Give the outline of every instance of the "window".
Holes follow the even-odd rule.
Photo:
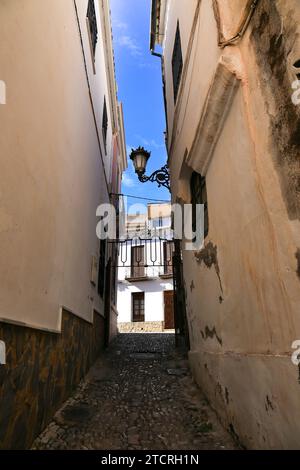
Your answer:
[[[152,224],[153,228],[159,228],[171,226],[171,217],[163,217],[161,216],[158,218],[153,219]]]
[[[179,23],[178,21],[177,26],[177,27],[174,46],[172,58],[172,68],[173,80],[174,98],[175,103],[177,98],[183,67],[182,49],[181,44],[180,30],[179,27]]]
[[[100,246],[99,261],[98,282],[98,291],[99,295],[103,298],[104,292],[105,280],[106,260],[107,241],[105,240],[100,240]]]
[[[132,293],[132,318],[133,322],[144,322],[145,320],[145,296],[144,292],[140,292],[136,293]]]
[[[96,15],[95,6],[94,0],[89,0],[88,5],[87,16],[89,27],[91,45],[93,54],[93,58],[95,58],[96,44],[97,44],[98,36],[98,31]]]
[[[106,98],[104,97],[103,113],[102,122],[102,131],[104,144],[105,150],[106,152],[107,144],[107,137],[108,123],[108,119],[106,102]]]
[[[193,172],[191,179],[191,204],[193,205],[192,222],[193,231],[195,232],[197,227],[196,220],[196,204],[204,204],[204,237],[208,236],[209,226],[208,208],[207,195],[206,182],[205,178],[200,175],[199,173]]]
[[[145,277],[144,255],[144,246],[136,246],[131,248],[131,276],[132,278],[136,278]]]
[[[171,275],[173,272],[173,243],[171,242],[164,242],[163,247],[163,255],[164,271],[164,275]]]

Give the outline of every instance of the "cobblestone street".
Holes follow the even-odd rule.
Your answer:
[[[118,336],[105,354],[99,359],[86,378],[79,386],[73,395],[58,412],[50,424],[34,443],[33,449],[52,449],[139,450],[171,450],[234,449],[235,446],[229,434],[222,428],[213,412],[192,379],[188,367],[188,362],[174,347],[174,334],[124,334]]]

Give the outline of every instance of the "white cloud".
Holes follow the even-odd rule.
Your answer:
[[[113,20],[113,27],[117,29],[123,30],[123,31],[128,29],[128,24],[125,22],[117,20]]]
[[[127,145],[126,148],[128,157],[130,155],[133,148],[133,146],[131,145]]]
[[[158,63],[156,63],[142,62],[137,65],[141,68],[145,68],[153,70],[159,70],[159,66]]]
[[[136,183],[135,180],[126,174],[123,174],[122,181],[123,185],[126,187],[130,188],[134,187]]]
[[[139,135],[134,136],[141,142],[141,144],[147,147],[158,149],[161,149],[165,147],[164,144],[160,144],[158,143],[153,139],[148,140],[143,137]]]
[[[116,41],[119,46],[127,48],[130,51],[131,55],[136,57],[142,55],[142,52],[140,47],[136,42],[134,39],[127,35],[121,35],[120,37],[116,38]]]

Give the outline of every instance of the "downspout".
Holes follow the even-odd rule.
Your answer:
[[[152,48],[151,53],[152,55],[157,57],[162,58],[162,54],[155,52]]]
[[[165,114],[166,127],[165,136],[165,143],[168,154],[168,134],[169,136],[168,129],[168,121],[167,106],[166,89],[166,85],[164,67],[164,59],[162,54],[158,53],[157,53],[153,50],[151,50],[151,54],[156,57],[159,57],[161,60],[162,77],[162,81],[163,87],[162,85],[163,91],[164,108]]]
[[[115,87],[115,74],[114,67],[111,63],[109,59],[111,51],[114,56],[113,50],[110,43],[108,42],[108,38],[111,33],[107,27],[108,23],[107,22],[111,19],[106,15],[106,11],[103,0],[101,2],[102,16],[103,19],[102,24],[104,31],[104,39],[106,51],[106,55],[107,59],[104,61],[106,62],[109,76],[109,84],[108,89],[109,87],[110,101],[112,114],[113,124],[112,128],[114,134],[117,128],[116,122],[117,118],[114,112],[115,107],[114,106],[114,102],[117,98],[117,93]],[[108,11],[108,15],[110,14]]]
[[[239,25],[237,31],[234,36],[229,39],[221,40],[219,42],[219,47],[224,48],[229,45],[235,44],[238,41],[243,37],[249,25],[256,8],[259,2],[259,0],[249,0],[248,4],[245,9],[243,16]]]
[[[166,85],[164,67],[164,59],[162,54],[155,52],[156,34],[156,22],[157,0],[152,0],[151,21],[150,47],[150,51],[152,55],[161,59],[162,78],[163,86],[163,92],[164,106],[166,126],[165,139],[165,143],[167,150],[168,154],[168,125],[167,106],[166,89]]]

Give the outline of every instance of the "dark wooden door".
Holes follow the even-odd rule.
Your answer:
[[[164,311],[165,325],[165,329],[173,329],[175,328],[174,319],[174,292],[172,291],[164,291]]]

